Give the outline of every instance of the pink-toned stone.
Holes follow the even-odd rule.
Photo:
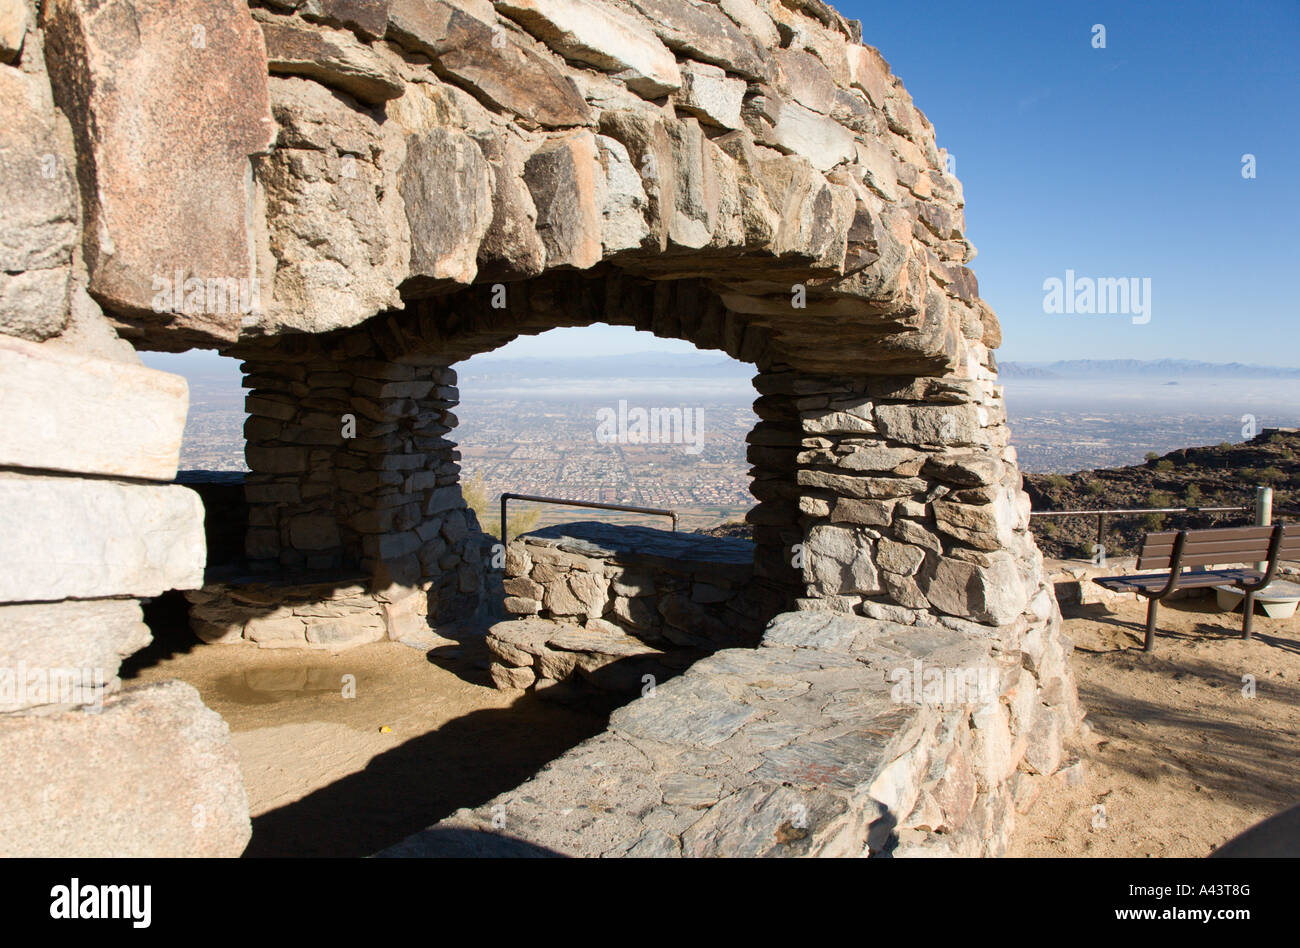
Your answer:
[[[85,249],[92,295],[114,315],[143,326],[169,325],[197,338],[235,339],[244,312],[222,312],[206,302],[200,312],[166,315],[155,311],[162,280],[187,279],[248,281],[257,278],[250,224],[252,156],[265,153],[275,137],[267,88],[267,62],[261,34],[243,0],[173,0],[167,3],[120,0],[108,4],[85,0],[51,0],[44,8],[47,56],[56,100],[71,119],[78,145],[85,218]]]

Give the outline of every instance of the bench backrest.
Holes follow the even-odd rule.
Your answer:
[[[1182,567],[1192,568],[1233,563],[1247,563],[1267,560],[1274,529],[1276,525],[1200,529],[1186,531],[1181,562]],[[1164,569],[1170,567],[1178,531],[1148,533],[1144,538],[1137,564],[1137,569]],[[1278,559],[1300,558],[1300,524],[1284,524]]]

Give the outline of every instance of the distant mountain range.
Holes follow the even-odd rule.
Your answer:
[[[710,352],[644,353],[556,358],[501,358],[479,357],[457,367],[463,377],[485,379],[509,379],[515,381],[538,379],[680,378],[699,379],[750,379],[756,373],[753,367]],[[1144,380],[1194,378],[1300,379],[1300,368],[1163,359],[1159,360],[1067,360],[1051,362],[999,362],[1000,376],[1009,379],[1084,379],[1139,378]]]
[[[1171,379],[1186,378],[1205,379],[1209,378],[1300,379],[1300,368],[1252,365],[1237,363],[1215,363],[1186,360],[1163,359],[1150,361],[1134,360],[1066,360],[1047,363],[1033,362],[999,362],[999,373],[1002,378],[1048,379],[1141,378],[1149,381],[1159,378]]]
[[[686,351],[677,353],[647,352],[594,356],[504,358],[482,355],[455,366],[462,378],[495,381],[634,379],[751,380],[757,372],[752,365],[741,363],[712,351]],[[1300,368],[1165,359],[1148,361],[1146,360],[1067,360],[1051,362],[999,362],[999,372],[1003,379],[1142,379],[1148,381],[1187,379],[1300,379]],[[192,352],[179,355],[144,353],[145,365],[185,375],[194,384],[239,388],[240,377],[238,360],[219,358],[208,352]]]

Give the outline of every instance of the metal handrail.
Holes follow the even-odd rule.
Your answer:
[[[1050,510],[1030,512],[1030,517],[1071,516],[1098,516],[1097,541],[1099,547],[1103,542],[1106,516],[1135,515],[1154,513],[1219,513],[1234,512],[1250,514],[1255,508],[1251,505],[1212,507],[1176,507],[1087,510],[1072,510],[1060,511]]]
[[[672,521],[672,531],[676,532],[678,520],[678,512],[667,509],[571,500],[532,495],[517,494],[508,492],[501,494],[501,533],[500,537],[502,544],[508,543],[507,534],[507,501],[514,500],[597,509],[644,513],[653,515],[670,517]]]

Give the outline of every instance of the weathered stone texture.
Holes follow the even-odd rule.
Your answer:
[[[593,116],[571,78],[554,65],[548,58],[473,13],[441,0],[391,0],[387,36],[407,48],[431,56],[434,69],[443,77],[462,86],[491,107],[507,110],[528,122],[550,128],[589,124]]]
[[[121,660],[148,644],[153,636],[142,620],[140,605],[133,600],[109,599],[0,606],[0,675],[11,678],[0,687],[0,713],[33,708],[67,708],[98,703],[121,687],[116,675]],[[37,679],[44,679],[44,690],[37,689]],[[24,680],[29,674],[36,677],[31,681]]]
[[[203,705],[196,690],[180,681],[138,687],[106,701],[101,713],[72,712],[47,716],[0,716],[0,756],[24,764],[4,769],[0,787],[6,804],[0,812],[0,854],[5,856],[118,857],[234,857],[241,854],[251,835],[247,801],[238,762],[225,721]]]
[[[8,420],[6,436],[0,443],[0,466],[63,471],[164,481],[175,477],[188,403],[188,385],[182,377],[123,363],[81,356],[74,350],[52,348],[0,337],[0,409]]]
[[[267,94],[267,66],[262,38],[243,0],[178,0],[163,5],[125,0],[105,5],[82,0],[53,0],[42,8],[50,72],[59,106],[71,117],[76,137],[85,220],[84,247],[92,294],[121,317],[148,328],[170,321],[212,338],[234,339],[240,331],[241,313],[204,305],[198,312],[172,317],[157,312],[158,280],[172,280],[179,271],[185,279],[245,281],[261,277],[254,264],[258,249],[252,244],[250,157],[265,153],[275,138]]]
[[[681,76],[672,53],[656,38],[649,22],[615,10],[610,4],[581,0],[501,0],[495,7],[569,60],[618,74],[630,89],[651,99],[673,91],[681,86]]]
[[[488,163],[473,140],[462,133],[437,127],[421,136],[408,140],[406,158],[398,177],[411,237],[410,278],[421,282],[447,280],[463,284],[472,282],[476,274],[479,246],[493,220],[493,197],[492,178]]]
[[[26,32],[32,26],[33,20],[31,7],[28,0],[0,0],[0,63],[13,63],[17,58],[22,48]]]
[[[5,102],[6,120],[0,127],[0,154],[6,156],[0,164],[0,332],[39,341],[59,333],[67,322],[70,267],[73,249],[78,240],[76,187],[69,149],[63,145],[45,76],[0,68],[0,101]],[[26,12],[26,3],[17,4]]]
[[[0,476],[0,602],[25,602],[112,596],[152,597],[171,589],[195,589],[201,584],[205,557],[201,502],[193,492],[181,487],[127,485],[110,481]]]
[[[1010,779],[1020,761],[1011,738],[1007,708],[1020,669],[1017,661],[994,641],[937,625],[906,626],[862,618],[787,613],[772,620],[761,648],[719,651],[612,714],[608,730],[569,751],[526,783],[474,809],[464,809],[385,852],[390,856],[426,856],[457,852],[470,837],[480,854],[504,854],[523,842],[539,853],[579,856],[735,856],[1002,855],[1012,826]],[[535,655],[555,638],[541,619],[506,623],[501,641]],[[535,663],[493,673],[501,686],[524,687],[535,680]]]

